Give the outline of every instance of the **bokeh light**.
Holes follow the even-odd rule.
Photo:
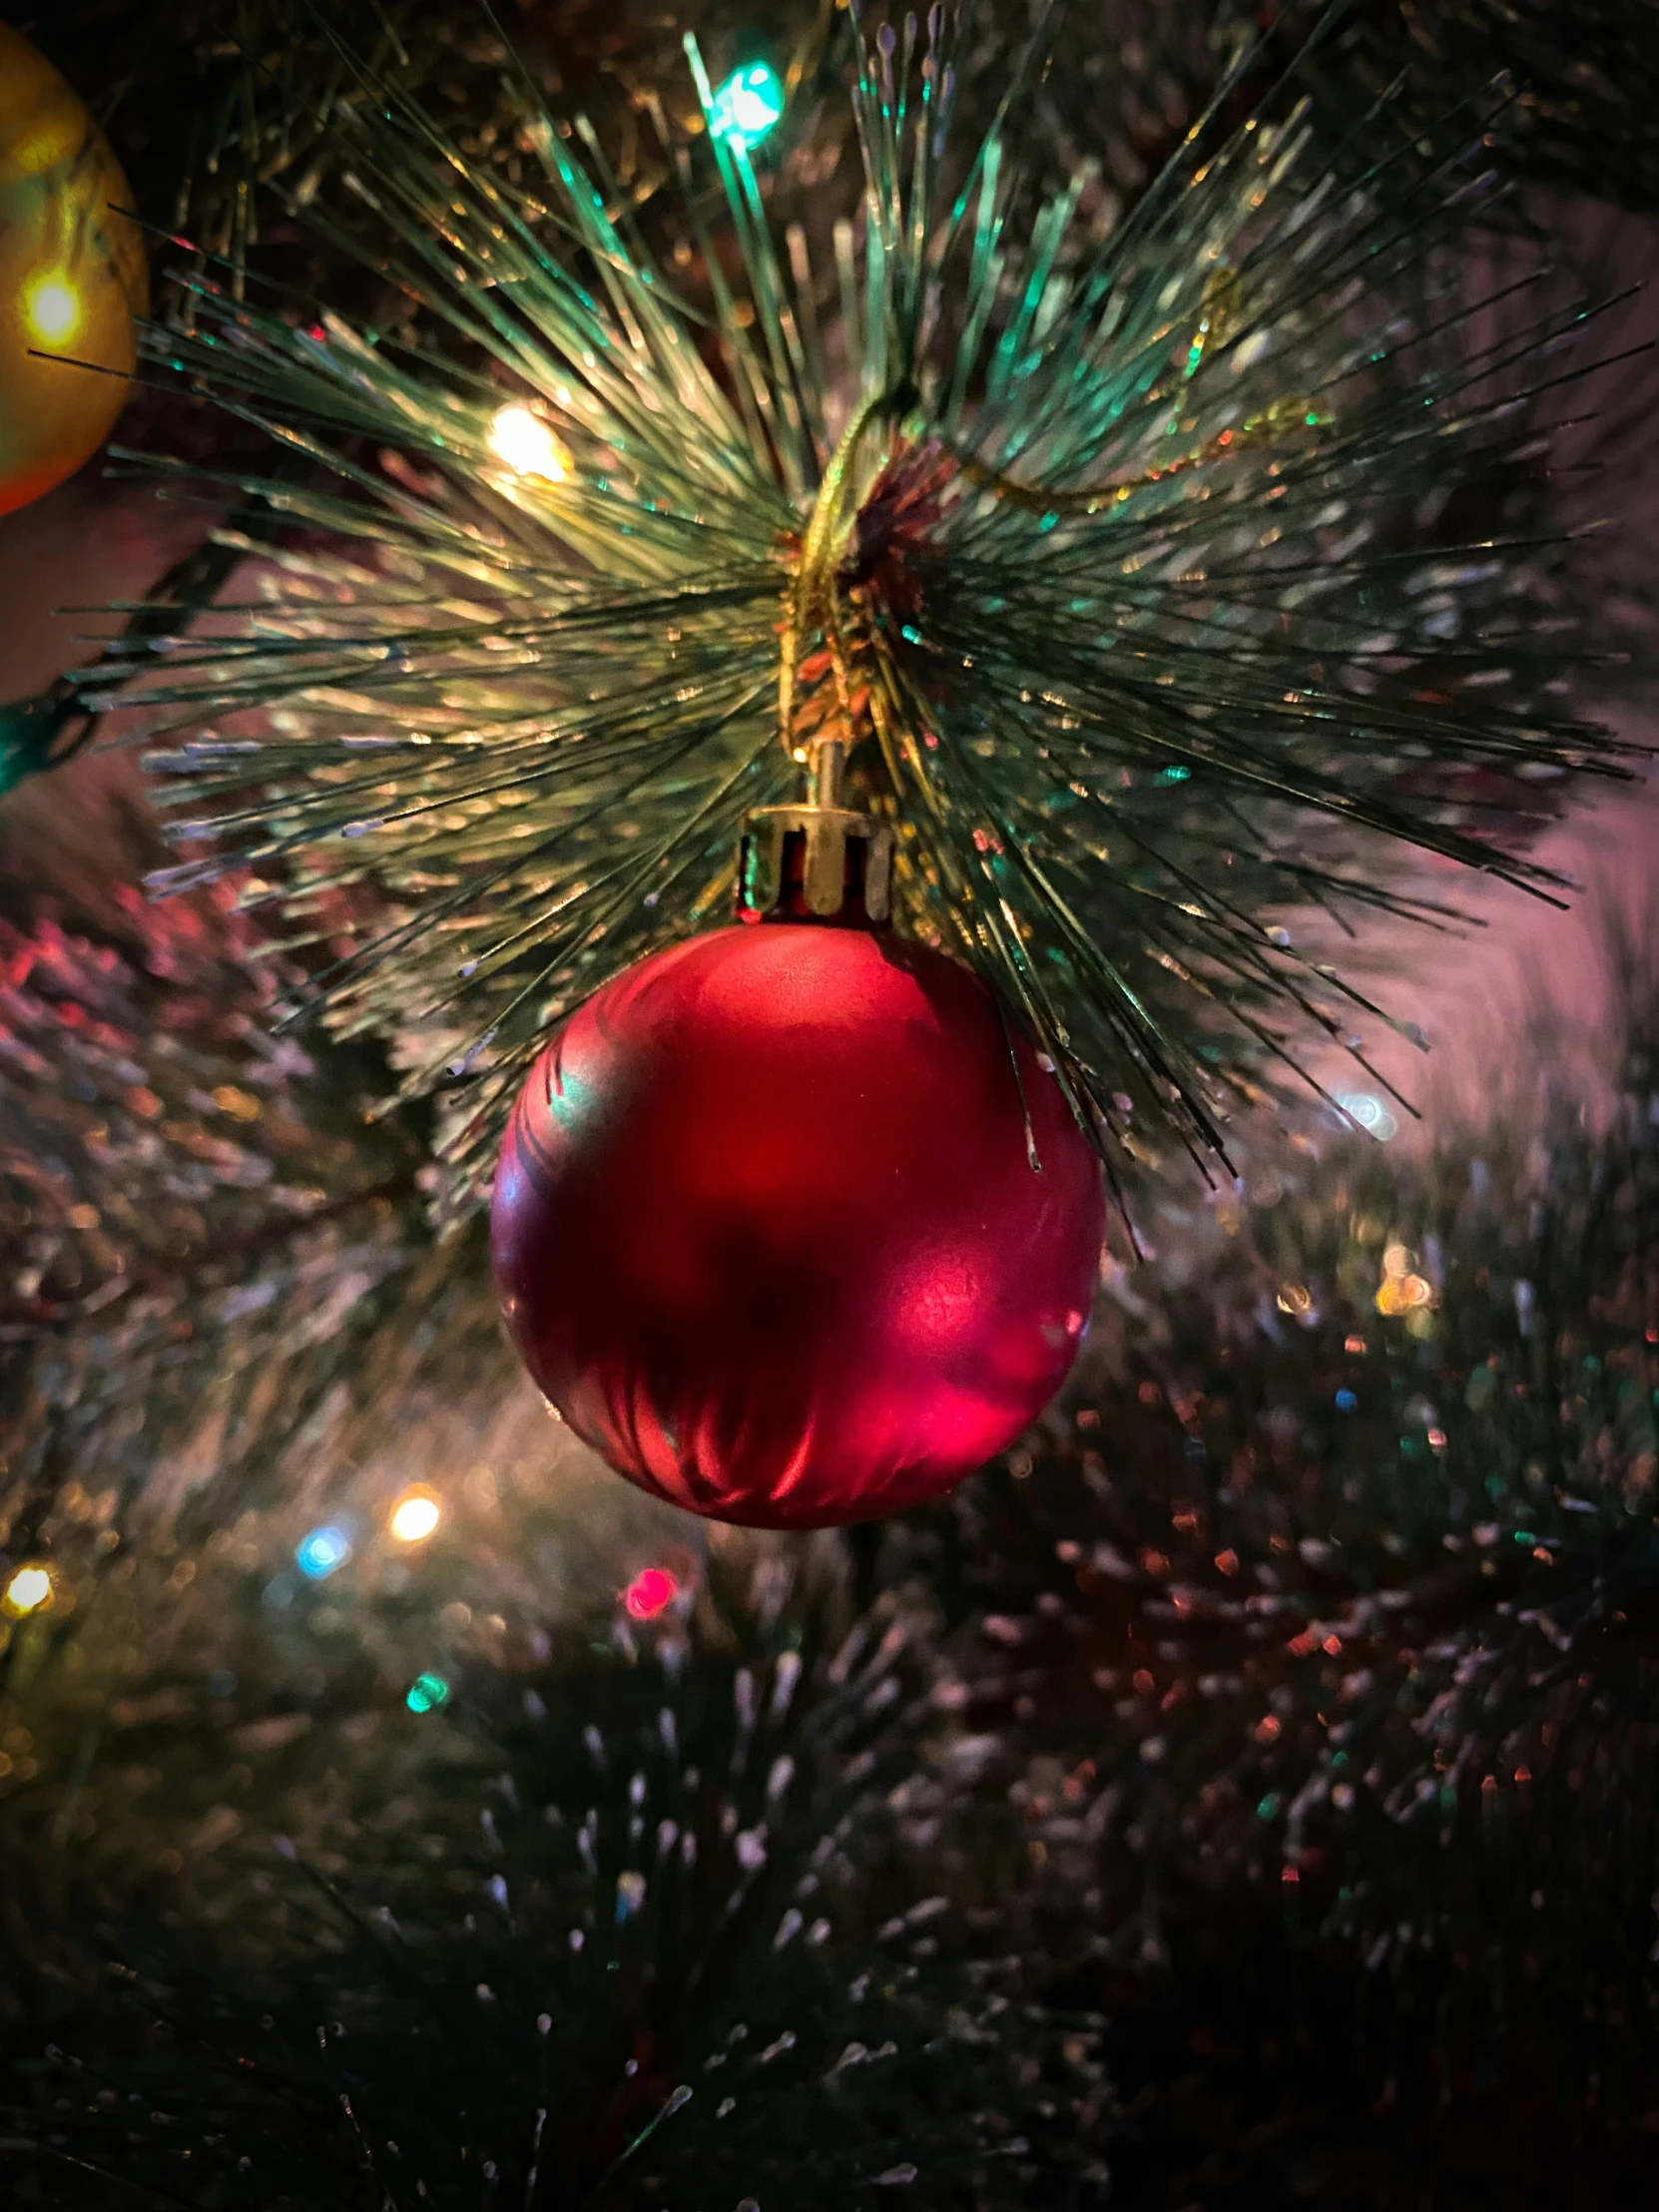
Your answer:
[[[1377,1310],[1385,1316],[1394,1317],[1425,1314],[1433,1301],[1432,1285],[1415,1272],[1417,1256],[1403,1245],[1395,1243],[1388,1246],[1383,1254],[1382,1283],[1376,1295]]]
[[[346,1563],[351,1555],[352,1548],[349,1537],[342,1528],[331,1524],[317,1527],[307,1532],[295,1547],[295,1562],[301,1574],[312,1580],[326,1579]]]
[[[492,420],[487,442],[492,453],[517,475],[559,483],[567,480],[571,456],[544,421],[523,404],[507,404],[497,410]]]
[[[785,110],[784,87],[776,72],[764,62],[753,64],[734,72],[716,92],[711,109],[711,128],[714,134],[741,151],[757,145],[780,122]]]
[[[18,1568],[6,1585],[3,1600],[5,1610],[15,1617],[21,1617],[40,1610],[50,1603],[53,1593],[52,1577],[48,1569],[38,1564],[31,1564]]]
[[[624,1606],[632,1618],[643,1621],[655,1618],[669,1607],[679,1593],[680,1585],[676,1577],[665,1569],[652,1567],[643,1570],[629,1585],[623,1595]]]
[[[23,316],[29,335],[41,345],[60,346],[74,337],[82,322],[82,305],[80,295],[70,283],[61,277],[42,277],[23,296]]]
[[[1338,1104],[1349,1119],[1380,1142],[1388,1142],[1398,1131],[1397,1117],[1381,1101],[1370,1094],[1346,1094],[1339,1097]]]
[[[441,1515],[441,1508],[435,1493],[417,1485],[403,1492],[393,1505],[388,1524],[391,1535],[401,1543],[416,1544],[427,1540],[437,1528]]]
[[[412,1713],[423,1714],[441,1709],[450,1700],[450,1686],[445,1678],[435,1672],[427,1671],[421,1673],[407,1691],[405,1701],[407,1707]]]

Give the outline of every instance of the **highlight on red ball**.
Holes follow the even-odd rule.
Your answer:
[[[668,1570],[658,1567],[648,1567],[640,1572],[622,1594],[625,1609],[633,1619],[643,1621],[655,1619],[671,1605],[679,1593],[680,1581]]]

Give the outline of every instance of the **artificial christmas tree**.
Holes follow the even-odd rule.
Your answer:
[[[980,963],[1048,1055],[1086,1127],[1149,1111],[1206,1148],[1254,1050],[1287,1057],[1263,1019],[1279,1006],[1339,1035],[1341,992],[1258,918],[1274,901],[1411,905],[1352,870],[1356,837],[1377,831],[1524,882],[1537,872],[1501,847],[1502,799],[1607,761],[1596,731],[1561,715],[1548,693],[1559,651],[1522,621],[1532,564],[1441,542],[1427,565],[1388,537],[1466,449],[1483,469],[1517,413],[1505,372],[1577,326],[1571,313],[1471,353],[1466,300],[1435,296],[1421,325],[1397,322],[1388,279],[1426,280],[1458,154],[1427,170],[1382,110],[1367,189],[1294,196],[1308,134],[1258,115],[1168,170],[1125,229],[1093,241],[1074,196],[1050,205],[1019,264],[996,245],[1021,188],[995,135],[971,158],[959,202],[944,197],[952,32],[941,16],[926,54],[878,41],[856,93],[867,158],[863,285],[847,267],[849,389],[829,381],[810,269],[784,274],[742,134],[708,130],[745,285],[736,291],[695,227],[718,316],[718,361],[703,360],[693,323],[546,116],[527,115],[556,215],[607,281],[601,301],[538,243],[544,210],[468,164],[393,87],[361,144],[360,190],[388,227],[407,298],[490,368],[438,368],[327,317],[309,324],[197,285],[193,327],[158,350],[320,472],[314,486],[271,491],[285,516],[364,541],[356,562],[289,553],[270,612],[280,637],[175,647],[153,704],[191,722],[276,711],[260,736],[199,737],[157,765],[183,780],[181,836],[222,840],[170,881],[210,880],[242,853],[291,911],[354,884],[383,915],[330,999],[340,1029],[389,1035],[418,1089],[462,1087],[470,1109],[450,1145],[463,1194],[484,1173],[513,1092],[552,1022],[623,965],[718,912],[744,813],[787,796],[795,757],[831,738],[896,829],[896,918]],[[117,654],[88,683],[95,707],[141,672]],[[1455,778],[1482,778],[1484,824],[1460,828]],[[591,847],[614,836],[626,857],[596,873]],[[411,1009],[446,1009],[424,1048]],[[390,454],[375,470],[351,456],[362,439]]]
[[[1651,1847],[1642,1602],[1651,1543],[1649,986],[1636,962],[1613,1122],[1563,1084],[1544,1123],[1513,1098],[1426,1157],[1376,1146],[1406,1114],[1376,1079],[1298,1115],[1272,1077],[1296,1010],[1341,1045],[1376,1018],[1310,948],[1307,895],[1444,924],[1448,878],[1409,844],[1546,881],[1538,836],[1580,769],[1615,759],[1561,688],[1584,674],[1577,494],[1544,467],[1573,364],[1617,348],[1542,278],[1510,327],[1469,121],[1515,161],[1503,109],[1351,97],[1370,45],[1329,35],[1311,117],[1273,87],[1290,31],[1205,85],[1206,22],[1170,25],[1210,124],[1161,181],[1073,177],[1066,73],[1021,75],[999,125],[994,37],[957,47],[960,153],[896,127],[943,21],[872,43],[860,92],[870,197],[852,191],[832,21],[779,135],[751,154],[737,105],[682,95],[516,136],[525,88],[376,49],[324,144],[310,235],[232,230],[182,255],[186,311],[156,350],[285,434],[278,468],[237,413],[195,446],[239,504],[197,577],[48,708],[66,738],[86,705],[149,699],[196,820],[182,896],[58,918],[16,893],[0,1054],[6,1256],[0,1791],[7,2189],[36,2205],[827,2205],[1610,2203],[1651,2194]],[[1125,1201],[1085,1367],[1029,1439],[947,1501],[849,1536],[760,1536],[708,1526],[602,1477],[519,1378],[499,1332],[477,1204],[513,1095],[556,1027],[636,960],[718,945],[730,901],[811,903],[802,769],[833,738],[897,862],[898,937],[971,959],[1000,989],[1044,1173],[1043,1084],[1065,1084]],[[1226,1146],[1207,1202],[1171,1136]],[[1411,1010],[1411,935],[1395,929],[1389,1008]],[[216,564],[234,605],[185,645]],[[1067,181],[1029,249],[1008,243],[1059,172]],[[421,282],[388,282],[385,218]]]

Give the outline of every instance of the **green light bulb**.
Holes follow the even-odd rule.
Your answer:
[[[423,1672],[408,1689],[405,1702],[410,1711],[421,1714],[440,1709],[448,1702],[451,1688],[444,1678],[432,1672]]]
[[[767,135],[782,118],[785,107],[784,86],[774,70],[764,62],[746,66],[733,73],[716,92],[709,115],[712,132],[739,151],[747,151]]]

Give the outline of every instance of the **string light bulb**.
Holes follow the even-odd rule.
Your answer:
[[[416,1714],[422,1714],[441,1709],[449,1702],[450,1686],[444,1677],[432,1671],[426,1671],[419,1675],[406,1693],[405,1702],[407,1709]]]
[[[642,1621],[653,1619],[667,1609],[678,1595],[680,1586],[676,1577],[666,1569],[649,1566],[633,1579],[623,1594],[624,1607],[632,1618]]]
[[[423,1542],[434,1533],[441,1517],[441,1506],[435,1494],[423,1486],[415,1486],[404,1491],[394,1503],[388,1521],[389,1532],[397,1542],[411,1545]]]
[[[785,109],[784,87],[776,72],[764,62],[742,67],[723,82],[714,97],[709,114],[712,133],[739,151],[746,151],[767,136],[781,120]]]
[[[5,1611],[15,1618],[20,1618],[41,1610],[50,1603],[53,1595],[53,1580],[49,1570],[38,1563],[23,1565],[13,1573],[5,1588],[3,1602]]]
[[[325,1580],[346,1563],[352,1552],[351,1540],[345,1530],[336,1525],[324,1525],[311,1529],[295,1546],[295,1562],[301,1574],[310,1580]]]
[[[517,476],[561,484],[568,476],[571,457],[544,420],[523,404],[502,405],[493,416],[487,440],[490,451]]]

